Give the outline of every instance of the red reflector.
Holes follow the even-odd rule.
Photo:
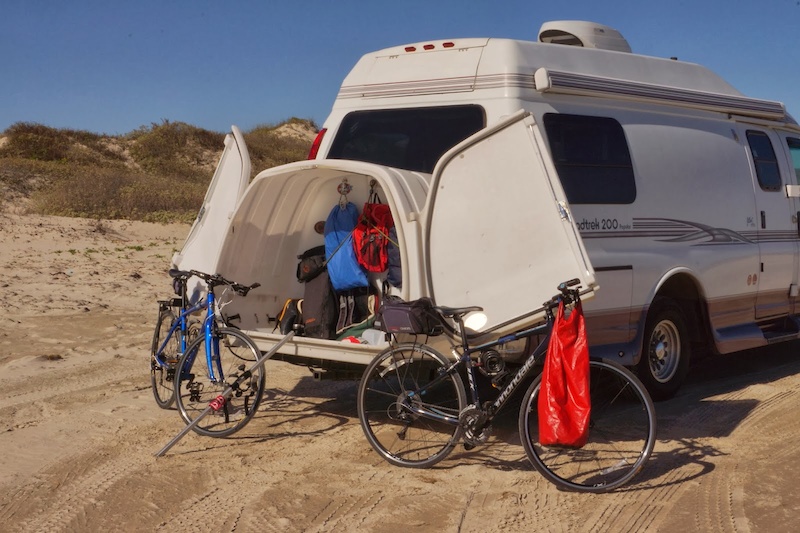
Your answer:
[[[412,52],[416,51],[416,48],[412,46],[407,46],[406,48],[405,46],[405,51],[408,52]]]
[[[310,150],[307,159],[310,160],[316,159],[320,146],[322,140],[327,130],[328,129],[324,128],[319,131],[313,142]]]
[[[446,42],[441,45],[445,48],[450,48],[455,46],[453,42]]]
[[[425,50],[430,50],[434,49],[434,45],[430,44],[427,44],[423,46],[424,51]]]

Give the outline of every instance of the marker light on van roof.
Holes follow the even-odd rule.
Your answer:
[[[313,142],[308,155],[307,159],[310,160],[316,159],[320,146],[322,140],[327,130],[326,128],[322,128],[318,133]]]
[[[423,50],[429,51],[435,49],[436,45],[428,43],[422,46]],[[451,48],[456,45],[452,42],[445,42],[440,45],[444,48]],[[407,46],[404,48],[405,52],[413,52],[417,51],[417,47],[413,46]]]

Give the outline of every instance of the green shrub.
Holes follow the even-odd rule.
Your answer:
[[[259,126],[243,134],[251,160],[251,166],[253,175],[267,168],[287,163],[306,159],[311,145],[311,141],[281,134],[275,131],[284,124],[298,124],[316,131],[316,125],[311,121],[294,118],[277,126],[267,125]]]
[[[208,151],[219,152],[223,144],[224,135],[199,128],[180,122],[171,122],[165,120],[160,124],[153,124],[149,127],[142,127],[129,134],[128,138],[133,141],[130,152],[135,161],[146,171],[163,175],[177,174],[187,177],[196,176],[198,166],[203,160]]]
[[[73,162],[83,164],[97,164],[118,163],[123,161],[124,157],[120,154],[110,149],[108,143],[110,137],[80,130],[58,129],[35,123],[18,122],[9,127],[4,133],[7,139],[5,144],[0,151],[0,157],[9,157],[40,161],[56,161]]]
[[[40,124],[19,122],[12,125],[6,131],[7,141],[2,150],[4,155],[42,161],[53,161],[65,159],[71,144],[68,135],[58,130]]]
[[[109,219],[119,218],[157,222],[192,221],[197,214],[223,147],[224,134],[210,131],[183,123],[165,120],[120,136],[100,135],[84,131],[52,128],[34,123],[16,123],[2,133],[4,139],[0,153],[0,192],[5,200],[26,197],[30,199],[29,209],[40,214]],[[244,134],[251,158],[253,174],[272,166],[304,159],[312,141],[280,134],[276,130],[285,123],[298,124],[316,132],[316,125],[307,120],[293,118],[279,125],[258,127]]]
[[[0,182],[3,186],[5,194],[28,196],[44,181],[50,176],[62,173],[66,170],[65,165],[53,162],[47,162],[15,156],[0,158]]]
[[[38,213],[54,215],[112,219],[128,219],[165,222],[170,221],[191,221],[202,203],[205,192],[203,185],[177,179],[161,178],[147,174],[115,169],[84,167],[81,171],[55,179],[48,187],[42,187],[31,194],[32,209]]]

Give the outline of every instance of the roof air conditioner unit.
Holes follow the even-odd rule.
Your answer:
[[[560,44],[591,48],[624,52],[631,52],[631,48],[623,36],[615,29],[597,23],[582,21],[551,21],[543,24],[540,29],[538,38],[540,42]]]

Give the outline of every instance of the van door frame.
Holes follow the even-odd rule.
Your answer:
[[[794,199],[787,198],[785,188],[788,166],[781,140],[774,130],[752,124],[743,123],[739,125],[742,142],[747,152],[752,175],[756,217],[757,239],[759,250],[759,271],[755,273],[758,288],[755,306],[755,317],[757,321],[778,318],[788,315],[793,312],[793,303],[789,295],[791,287],[796,286],[798,281],[797,207]],[[760,184],[753,155],[748,136],[749,131],[765,135],[769,140],[776,158],[781,182],[779,190],[772,191],[763,189]]]
[[[780,139],[781,151],[784,155],[783,159],[787,165],[786,178],[784,185],[800,185],[800,132],[777,131]],[[800,265],[800,197],[791,197],[787,192],[787,199],[793,207],[793,212],[792,219],[796,228],[795,278],[789,294],[791,302],[791,307],[790,311],[793,316],[800,312],[798,297],[800,294]],[[790,143],[790,139],[797,143],[798,157],[798,161],[795,163]]]

